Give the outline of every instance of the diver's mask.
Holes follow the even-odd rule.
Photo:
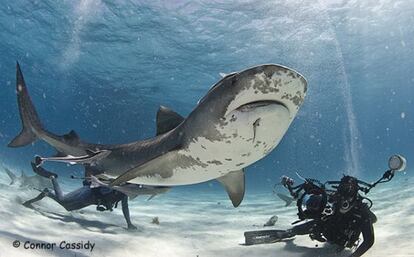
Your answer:
[[[339,211],[343,214],[349,212],[347,211],[351,210],[354,205],[355,201],[356,200],[359,188],[358,183],[356,178],[349,176],[344,176],[341,180],[337,190],[337,193],[339,197],[339,201],[337,202]]]

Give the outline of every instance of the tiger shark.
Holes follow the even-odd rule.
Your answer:
[[[36,189],[51,188],[52,184],[49,179],[47,179],[38,175],[29,176],[25,174],[23,170],[21,172],[21,176],[19,177],[7,168],[3,166],[3,168],[11,180],[9,185],[16,185],[22,188],[38,188]]]
[[[108,156],[95,161],[93,168],[93,174],[103,173],[114,179],[109,186],[117,186],[126,182],[146,185],[165,186],[173,186],[194,184],[216,179],[224,186],[234,206],[237,207],[243,199],[245,190],[245,168],[266,156],[278,145],[303,103],[307,88],[306,79],[293,69],[275,64],[265,64],[229,74],[214,84],[189,115],[185,118],[170,109],[161,106],[157,113],[157,135],[149,139],[123,144],[110,145],[89,143],[80,139],[76,132],[72,131],[66,135],[60,136],[50,132],[43,127],[28,92],[19,64],[17,62],[16,87],[17,99],[23,130],[9,143],[9,147],[18,147],[30,144],[38,139],[43,140],[57,150],[57,156],[85,156],[90,152],[109,151]],[[84,162],[87,173],[92,166]]]

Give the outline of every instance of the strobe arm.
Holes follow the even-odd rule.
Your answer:
[[[293,186],[294,182],[295,181],[291,178],[286,176],[282,176],[281,180],[281,184],[286,188],[287,188],[291,196],[295,199],[297,199],[299,195],[299,192],[303,189],[304,185],[305,184],[301,184],[297,186]]]
[[[395,170],[390,170],[392,169],[388,170],[387,170],[380,179],[379,179],[374,183],[373,183],[369,189],[370,189],[376,186],[377,184],[384,183],[391,181],[393,179]]]

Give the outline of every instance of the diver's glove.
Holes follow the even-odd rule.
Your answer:
[[[285,187],[292,186],[294,184],[294,180],[291,178],[286,176],[282,176],[281,179],[281,184]]]

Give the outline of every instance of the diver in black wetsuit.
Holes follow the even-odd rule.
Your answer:
[[[377,217],[370,210],[373,204],[371,200],[365,196],[373,188],[378,184],[389,182],[394,176],[394,172],[404,170],[406,166],[406,162],[405,158],[399,155],[393,155],[389,160],[389,169],[374,183],[368,183],[351,176],[345,176],[339,181],[329,181],[322,183],[315,179],[306,178],[302,184],[294,186],[294,181],[290,178],[283,175],[281,184],[288,189],[291,195],[297,202],[299,220],[293,223],[303,222],[287,230],[270,230],[248,231],[244,233],[246,245],[260,244],[265,243],[273,243],[299,235],[309,235],[312,240],[331,243],[339,246],[339,252],[346,248],[351,248],[355,249],[349,257],[360,257],[371,248],[375,240],[373,224],[377,221]],[[361,233],[364,241],[360,245],[359,243]],[[363,197],[359,192],[360,192],[364,193]]]
[[[54,189],[54,193],[46,188],[36,197],[23,203],[27,207],[31,207],[31,204],[40,200],[45,197],[49,197],[54,200],[62,206],[68,211],[77,210],[92,205],[97,205],[97,210],[102,211],[108,210],[112,211],[114,207],[116,208],[119,201],[122,201],[122,209],[124,217],[127,223],[128,229],[131,230],[138,229],[131,223],[128,205],[128,196],[121,192],[105,187],[90,188],[90,182],[85,180],[82,187],[67,194],[63,194],[63,193],[57,180],[57,174],[46,170],[41,167],[37,167],[34,163],[31,163],[33,171],[37,174],[51,179]]]
[[[375,214],[371,212],[367,204],[362,201],[364,198],[358,192],[359,188],[357,179],[350,176],[344,176],[337,187],[337,190],[330,195],[324,196],[322,192],[318,192],[318,187],[311,186],[306,182],[294,188],[292,187],[293,183],[289,178],[283,176],[282,183],[286,188],[287,186],[293,197],[297,197],[302,189],[309,198],[303,199],[301,204],[306,206],[304,211],[299,214],[300,219],[313,218],[312,220],[296,226],[286,231],[279,231],[279,235],[280,239],[289,238],[298,235],[305,235],[309,234],[311,238],[322,242],[326,241],[341,246],[340,250],[346,247],[355,247],[358,243],[359,236],[362,232],[363,241],[349,257],[360,257],[374,245],[374,230],[373,225],[377,220]],[[326,204],[331,204],[332,215],[321,216],[325,208]]]

